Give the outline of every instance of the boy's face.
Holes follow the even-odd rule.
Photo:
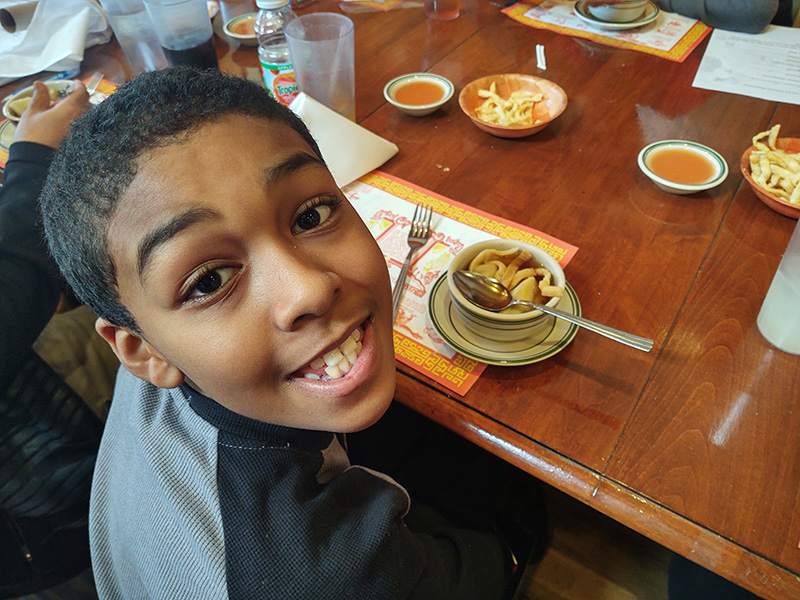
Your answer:
[[[395,384],[390,288],[384,257],[363,222],[338,188],[332,176],[299,134],[286,125],[259,118],[229,115],[204,126],[184,142],[153,150],[141,160],[137,175],[119,203],[109,228],[108,245],[116,266],[120,298],[140,326],[145,341],[109,324],[97,326],[130,371],[162,387],[173,387],[185,378],[191,386],[233,411],[258,420],[299,428],[347,432],[366,428],[383,414],[393,395]],[[335,351],[329,359],[350,372],[335,379],[310,363],[338,348],[351,357],[344,366]],[[354,332],[359,344],[346,341]]]

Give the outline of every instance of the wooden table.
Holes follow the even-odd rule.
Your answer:
[[[452,22],[427,21],[421,8],[401,8],[386,12],[349,13],[356,25],[357,121],[400,146],[400,152],[382,169],[452,199],[557,236],[581,248],[565,272],[588,318],[656,340],[654,351],[645,354],[584,331],[557,357],[525,367],[488,367],[466,397],[459,397],[399,363],[397,399],[560,490],[767,599],[800,598],[800,410],[794,413],[800,379],[800,358],[774,349],[758,334],[755,318],[796,222],[763,206],[738,172],[739,158],[753,134],[781,122],[786,133],[800,135],[800,107],[691,88],[705,44],[681,64],[636,52],[616,49],[520,25],[485,1],[465,0],[462,15]],[[426,119],[406,116],[384,102],[381,88],[392,76],[415,71],[431,71],[450,78],[458,89],[478,76],[502,72],[532,73],[553,80],[566,90],[570,103],[562,116],[538,135],[517,140],[498,139],[478,130],[453,101]],[[690,139],[715,147],[732,168],[726,183],[713,191],[686,197],[661,192],[637,169],[636,156],[645,144],[665,137]],[[115,43],[87,50],[83,74],[102,69],[111,80],[121,83],[131,75]],[[216,40],[222,70],[258,80],[256,51]],[[548,70],[536,70],[535,44],[546,46]],[[321,0],[309,10],[341,10],[336,3]],[[22,80],[0,90],[1,95],[28,83]]]
[[[755,325],[756,315],[796,222],[770,210],[757,199],[738,171],[739,159],[754,134],[780,122],[786,132],[800,133],[800,107],[691,88],[705,44],[681,64],[637,52],[623,51],[521,25],[487,4],[466,2],[464,14],[452,23],[435,23],[407,15],[380,15],[381,23],[413,22],[409,35],[422,28],[434,48],[443,34],[459,41],[439,60],[410,56],[401,64],[384,67],[377,81],[372,72],[381,66],[357,51],[358,116],[362,125],[399,145],[401,152],[382,169],[453,199],[546,232],[581,248],[565,272],[589,318],[656,340],[655,350],[647,355],[582,330],[566,350],[550,360],[525,367],[489,367],[465,398],[458,397],[412,370],[399,364],[398,399],[537,477],[654,540],[766,598],[800,598],[800,414],[793,415],[800,381],[800,358],[777,351],[762,339]],[[540,134],[519,140],[496,139],[476,129],[455,103],[423,120],[404,115],[385,103],[373,111],[372,97],[389,77],[422,68],[449,77],[458,89],[476,77],[499,72],[531,73],[551,79],[568,92],[569,104],[563,115]],[[727,182],[711,192],[686,197],[669,195],[655,187],[635,165],[638,151],[653,140],[682,137],[708,144],[723,154],[732,170]],[[536,71],[535,44],[545,44],[549,69]],[[475,32],[461,43],[464,25],[472,25]],[[403,46],[411,54],[420,44]]]

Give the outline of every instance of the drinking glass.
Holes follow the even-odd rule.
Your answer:
[[[145,5],[167,59],[173,65],[187,65],[205,68],[213,68],[218,67],[216,51],[213,42],[213,34],[206,0],[145,0]]]
[[[107,16],[115,36],[134,75],[149,71],[156,70],[167,67],[168,63],[142,0],[101,0],[101,4]]]
[[[289,47],[298,88],[302,92],[350,120],[355,120],[354,28],[352,20],[340,14],[320,12],[304,15],[290,22],[286,27],[285,32]]]

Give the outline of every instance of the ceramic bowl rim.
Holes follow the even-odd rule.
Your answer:
[[[622,10],[636,8],[640,6],[646,6],[651,0],[620,0],[620,2],[604,4],[598,4],[594,6],[601,6],[608,9],[615,10]]]
[[[660,140],[647,145],[640,152],[637,158],[638,164],[642,172],[657,184],[673,189],[692,192],[708,190],[722,184],[727,178],[729,171],[727,163],[720,153],[709,147],[689,140],[671,139],[667,140]],[[680,147],[689,149],[702,155],[712,161],[716,168],[716,175],[709,181],[699,184],[683,184],[663,178],[653,172],[646,163],[647,156],[655,150],[665,147]]]
[[[648,6],[650,0],[623,0],[617,3],[584,5],[583,9],[596,19],[613,23],[624,23],[633,22],[642,17]],[[640,9],[643,11],[634,16],[629,18],[620,18]],[[608,17],[614,17],[613,21],[599,16],[604,14]]]
[[[740,160],[740,169],[745,179],[754,189],[754,193],[757,195],[755,187],[762,194],[767,196],[779,205],[787,209],[794,215],[785,215],[797,217],[794,213],[800,214],[800,205],[792,204],[784,199],[779,197],[758,185],[753,178],[750,170],[749,157],[752,152],[758,148],[751,145],[744,151]],[[785,136],[776,138],[776,145],[778,141],[795,140],[800,140],[800,138],[789,136]],[[780,214],[786,214],[784,211]]]
[[[427,110],[437,108],[443,105],[453,97],[455,90],[454,84],[447,78],[437,74],[421,72],[414,72],[401,75],[393,78],[384,86],[383,93],[385,99],[392,105],[401,110],[414,112]],[[435,102],[423,105],[411,105],[399,102],[390,95],[390,89],[407,80],[426,80],[435,82],[443,88],[445,92],[443,97]]]
[[[459,105],[464,113],[477,125],[479,123],[488,127],[503,131],[522,131],[536,128],[540,129],[556,120],[565,111],[568,104],[568,96],[561,86],[551,80],[533,75],[522,73],[496,73],[476,78],[467,83],[461,90],[459,94]],[[481,82],[489,81],[496,78],[504,78],[509,76],[520,77],[537,83],[541,81],[546,81],[548,86],[553,86],[559,93],[563,100],[561,108],[557,113],[550,115],[549,120],[531,125],[516,124],[505,126],[497,124],[488,123],[471,114],[466,108],[462,99],[465,98],[468,88]]]
[[[553,275],[554,284],[564,286],[566,282],[565,274],[557,259],[542,249],[523,241],[500,238],[480,241],[467,246],[451,259],[447,269],[447,284],[454,303],[467,311],[485,320],[508,325],[530,325],[547,316],[537,309],[529,312],[505,314],[486,310],[473,304],[462,295],[453,282],[453,273],[458,269],[454,269],[457,259],[464,256],[464,253],[471,253],[470,260],[482,250],[498,244],[511,246],[515,245],[531,251],[537,261],[549,269]],[[551,269],[550,265],[545,265],[539,254],[548,257],[558,270]],[[546,306],[555,307],[561,298],[554,297],[547,301]]]
[[[250,40],[256,39],[255,33],[251,34],[242,34],[236,33],[230,30],[230,26],[238,22],[250,19],[256,20],[257,16],[257,13],[251,12],[231,18],[223,24],[224,33],[229,36],[235,39]]]

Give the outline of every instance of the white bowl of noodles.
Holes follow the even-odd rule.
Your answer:
[[[556,294],[559,287],[562,294],[566,283],[564,272],[555,258],[540,248],[520,241],[492,239],[466,247],[452,259],[448,268],[447,279],[448,288],[457,314],[468,328],[478,336],[497,341],[514,341],[535,335],[551,325],[554,318],[537,310],[515,307],[499,312],[488,311],[473,304],[456,288],[452,274],[461,270],[472,270],[502,281],[511,290],[512,296],[525,300],[531,300],[552,307],[557,305],[561,296],[544,294]],[[549,281],[541,270],[549,272]],[[526,258],[525,252],[531,256]]]

